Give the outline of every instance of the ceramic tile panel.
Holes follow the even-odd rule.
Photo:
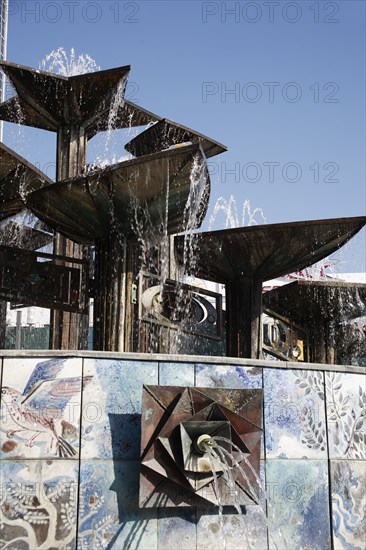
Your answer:
[[[73,550],[76,545],[76,531],[78,484],[78,462],[66,460],[24,460],[2,461],[0,474],[1,488],[1,517],[2,521],[0,547],[7,547],[19,550],[42,548],[62,548],[66,550]]]
[[[225,548],[227,550],[268,550],[267,537],[265,524],[257,522],[257,516],[250,511],[240,514],[224,514],[221,519],[216,510],[212,510],[212,514],[205,514],[201,516],[197,524],[197,549],[202,550],[221,550]]]
[[[77,358],[59,358],[4,358],[3,366],[0,429],[0,457],[5,459],[16,458],[59,458],[78,459],[80,433],[82,371],[82,360]]]
[[[274,369],[265,368],[263,373],[264,381],[264,396],[265,410],[264,417],[266,452],[266,458],[327,458],[327,446],[324,393],[323,373],[315,371]]]
[[[90,383],[84,389],[82,406],[81,455],[83,459],[98,458],[114,458],[137,459],[140,455],[141,419],[141,404],[143,384],[158,384],[158,362],[140,361],[104,360],[84,359],[84,379],[91,379]]]
[[[220,518],[217,507],[210,510],[201,510],[197,509],[197,548],[202,549],[218,549],[225,548],[228,550],[236,550],[239,548],[255,550],[263,550],[267,549],[267,535],[266,504],[264,491],[261,488],[260,495],[260,501],[259,505],[251,505],[241,507],[242,513],[240,514],[232,508],[224,508],[222,516]],[[265,477],[264,466],[262,462],[261,469],[261,479],[257,481],[263,489],[265,485]]]
[[[158,508],[158,546],[159,550],[170,550],[174,549],[185,550],[196,550],[196,512],[195,508]]]
[[[195,380],[195,367],[194,363],[166,362],[159,362],[159,384],[162,385],[185,386],[194,386]]]
[[[331,462],[332,511],[333,542],[335,550],[361,550],[365,549],[366,531],[365,519],[366,501],[365,489],[366,485],[366,463],[363,461],[337,460]]]
[[[366,437],[365,420],[366,398],[366,380],[364,375],[355,374],[326,372],[325,377],[326,392],[329,450],[330,459],[356,459],[354,460],[366,459]]]
[[[269,550],[282,549],[294,549],[331,550],[331,543],[329,505],[328,464],[326,460],[281,460],[271,459],[266,461],[266,489],[268,502]]]
[[[257,481],[261,485],[260,496],[260,501],[258,505],[250,505],[241,507],[242,513],[240,514],[232,508],[224,508],[222,517],[220,517],[217,507],[210,510],[201,510],[197,509],[197,547],[201,550],[210,550],[226,548],[228,550],[238,550],[239,548],[244,550],[264,550],[268,549],[267,538],[266,501],[264,490],[265,482],[265,472],[264,465],[262,462],[261,469],[261,479]]]
[[[123,548],[145,550],[154,550],[157,546],[157,522],[156,515],[150,510],[139,510],[138,505],[139,461],[123,460],[99,460],[97,461],[82,461],[80,476],[80,494],[78,550],[102,550],[106,548],[118,550]]]
[[[202,387],[233,388],[262,388],[262,367],[246,367],[231,365],[201,364],[196,364],[196,386]]]

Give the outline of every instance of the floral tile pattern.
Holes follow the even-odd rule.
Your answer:
[[[84,359],[84,379],[91,379],[91,383],[83,391],[83,407],[81,439],[81,459],[100,458],[114,458],[137,459],[140,455],[141,413],[141,405],[143,384],[158,384],[158,366],[156,362],[123,361]]]
[[[159,384],[162,385],[187,386],[194,386],[195,380],[195,367],[194,363],[179,363],[159,362]]]
[[[262,388],[262,369],[257,367],[246,367],[230,365],[202,364],[196,364],[196,385],[200,387],[233,388]]]
[[[329,507],[328,467],[327,460],[277,460],[271,459],[266,461],[266,487],[268,502],[269,546],[270,550],[281,549],[298,549],[331,550]]]
[[[1,397],[0,440],[0,458],[59,458],[77,459],[79,450],[82,378],[82,360],[75,358],[70,359],[64,358],[39,359],[35,358],[4,358]],[[91,379],[87,377],[85,384],[89,383]]]
[[[315,371],[301,371],[263,368],[265,411],[264,415],[266,448],[266,458],[327,458],[327,444],[325,414],[323,373]]]
[[[62,548],[66,550],[75,549],[78,484],[78,462],[63,460],[40,460],[8,461],[2,460],[1,465],[0,479],[1,485],[1,523],[0,548],[7,547],[19,550],[42,548]]]
[[[366,385],[364,376],[356,374],[325,372],[325,378],[327,405],[327,414],[329,437],[329,453],[331,459],[340,459],[344,458],[353,459],[366,459],[366,418],[365,414],[366,404]]]
[[[80,496],[79,519],[78,550],[101,550],[108,548],[119,550],[123,548],[154,550],[157,546],[157,521],[151,511],[138,509],[138,485],[139,461],[123,460],[100,460],[91,462],[83,460],[80,475]]]
[[[365,517],[366,501],[365,489],[366,483],[366,464],[362,461],[339,460],[331,462],[332,511],[333,520],[332,524],[333,528],[333,541],[335,550],[363,550],[365,546],[366,532],[366,521]]]

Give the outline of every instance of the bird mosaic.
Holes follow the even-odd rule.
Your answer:
[[[33,447],[36,442],[47,440],[49,446],[49,450],[56,456],[64,458],[72,458],[78,453],[71,443],[77,436],[77,430],[72,423],[77,421],[75,409],[70,402],[72,397],[80,395],[81,389],[91,381],[92,376],[82,378],[81,376],[63,378],[59,376],[67,359],[54,358],[37,364],[33,370],[22,392],[11,387],[3,386],[1,392],[1,401],[5,406],[5,411],[9,416],[13,425],[11,429],[7,429],[6,434],[10,441],[15,435],[25,440],[25,447]],[[10,444],[11,449],[15,446]]]

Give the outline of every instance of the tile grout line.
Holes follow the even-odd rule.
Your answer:
[[[334,550],[334,532],[333,525],[332,502],[332,489],[331,466],[330,450],[329,437],[330,435],[328,423],[328,405],[326,385],[326,374],[324,371],[323,376],[324,398],[324,407],[325,419],[326,431],[327,453],[327,461],[328,483],[328,502],[329,518],[330,538],[330,542],[331,550]]]
[[[79,537],[79,522],[80,506],[81,484],[81,461],[82,449],[81,445],[82,435],[83,410],[83,397],[84,367],[84,358],[82,358],[81,373],[81,382],[80,405],[80,409],[79,432],[79,441],[78,474],[77,500],[76,528],[75,545],[75,549],[79,548],[78,547]]]
[[[261,376],[262,380],[263,399],[262,402],[262,415],[263,437],[263,463],[264,483],[264,487],[266,490],[267,482],[267,461],[266,438],[266,433],[265,410],[265,368],[262,368]],[[269,523],[269,509],[268,498],[265,490],[264,496],[265,494],[266,516],[266,532],[267,546],[268,550],[270,549],[270,545],[269,532],[270,528]]]

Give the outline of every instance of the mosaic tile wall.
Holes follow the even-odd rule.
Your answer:
[[[365,538],[365,505],[366,466],[365,445],[365,377],[360,374],[281,369],[268,368],[227,365],[77,358],[24,358],[4,357],[0,363],[1,385],[0,451],[1,493],[0,547],[14,550],[57,549],[147,549],[210,549],[257,550],[325,550],[330,549],[363,550]],[[264,388],[264,428],[261,483],[267,488],[259,506],[247,506],[242,515],[226,511],[220,521],[216,509],[139,509],[138,502],[141,397],[143,384],[150,384],[234,388]]]

